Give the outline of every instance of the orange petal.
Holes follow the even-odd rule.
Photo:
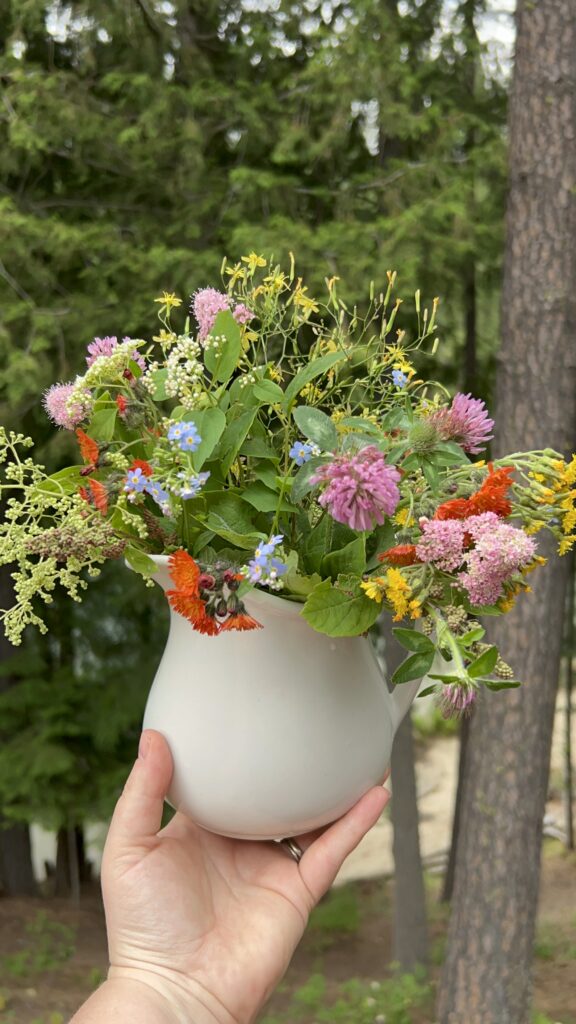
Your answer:
[[[199,597],[199,591],[198,586],[200,575],[200,569],[198,565],[188,552],[182,549],[180,549],[171,555],[169,561],[170,575],[178,591],[183,594],[197,598]]]
[[[180,591],[169,590],[167,593],[168,600],[172,608],[195,625],[197,621],[205,615],[204,602],[199,598],[185,594]]]
[[[151,466],[146,460],[138,459],[134,459],[129,468],[129,471],[133,471],[138,468],[141,469],[143,474],[148,477],[152,476],[153,471]]]
[[[223,631],[235,630],[244,631],[263,628],[261,624],[251,616],[247,614],[238,614],[229,617],[220,628]]]
[[[102,515],[106,515],[108,509],[107,490],[103,483],[94,479],[90,479],[88,483],[92,496],[95,507],[100,511]]]
[[[81,428],[77,428],[75,432],[77,437],[82,457],[86,463],[97,463],[99,454],[99,448],[97,442],[86,434]]]

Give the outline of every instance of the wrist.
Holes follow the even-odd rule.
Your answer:
[[[160,1015],[158,1024],[249,1024],[237,1020],[215,996],[194,979],[185,976],[176,971],[154,965],[147,969],[125,966],[113,966],[109,968],[106,985],[118,995],[122,992],[126,995],[130,989],[136,992],[136,985],[143,998],[147,998]]]

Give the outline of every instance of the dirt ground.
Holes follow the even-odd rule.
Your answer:
[[[0,900],[0,1024],[64,1024],[83,999],[104,977],[106,962],[104,923],[98,891],[94,886],[76,907],[69,900]],[[375,983],[387,976],[391,955],[392,856],[390,822],[385,815],[343,867],[336,889],[313,923],[295,956],[285,982],[266,1011],[266,1020],[285,1020],[293,993],[313,975],[323,975],[328,996],[351,977]],[[536,1009],[546,1016],[550,1024],[576,1024],[576,854],[567,854],[558,838],[545,841],[539,916],[534,965]],[[438,903],[439,874],[448,848],[457,764],[457,740],[449,735],[420,743],[417,768],[422,843],[430,902],[431,960],[432,991],[425,1008],[409,1012],[410,1024],[433,1024],[433,988],[440,969],[447,913]],[[562,807],[554,783],[561,769],[561,723],[559,715],[552,766],[551,798],[547,810],[547,829],[553,833],[562,828]],[[312,1024],[318,1019],[312,1007],[309,1016],[300,1009],[297,1021]]]

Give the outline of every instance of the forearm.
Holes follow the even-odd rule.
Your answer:
[[[69,1024],[234,1024],[232,1018],[217,1006],[210,1007],[211,998],[205,998],[201,992],[196,996],[157,983],[156,979],[149,980],[124,975],[116,976],[112,973],[104,984],[92,994],[72,1018]]]

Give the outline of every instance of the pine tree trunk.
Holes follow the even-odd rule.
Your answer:
[[[428,937],[425,892],[419,838],[419,822],[416,785],[414,750],[411,717],[410,712],[402,722],[395,736],[391,759],[393,850],[395,867],[394,884],[394,922],[393,959],[398,962],[404,971],[412,971],[416,965],[426,963],[428,956]],[[391,623],[387,619],[380,629],[384,639],[386,669],[388,678],[404,658],[404,652],[391,633]]]
[[[539,878],[542,818],[544,814],[568,564],[554,561],[541,572],[533,595],[525,598],[511,614],[491,627],[491,635],[525,684],[522,689],[481,699],[471,726],[461,839],[459,845],[447,958],[440,984],[438,1014],[440,1024],[524,1024],[530,1021],[531,967]],[[576,247],[576,6],[572,0],[519,0],[517,48],[510,112],[510,172],[502,324],[502,347],[499,365],[496,408],[498,452],[534,449],[549,445],[567,453],[573,445],[576,420]],[[541,552],[551,554],[555,545],[541,543]]]

